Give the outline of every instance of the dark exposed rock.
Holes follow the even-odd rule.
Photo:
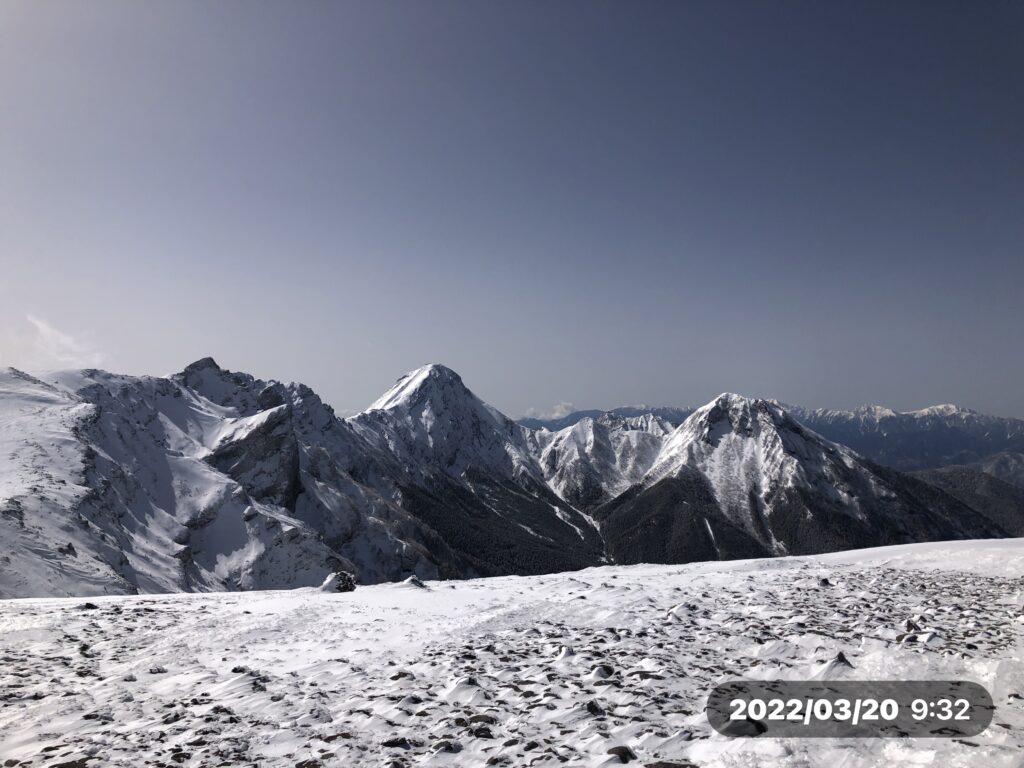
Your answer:
[[[435,752],[454,753],[462,752],[462,746],[459,742],[445,739],[434,744],[433,749]]]
[[[382,747],[390,748],[411,749],[415,746],[420,746],[422,742],[404,737],[401,736],[397,737],[392,737],[381,742]]]
[[[618,757],[621,763],[628,763],[638,758],[629,746],[621,745],[611,747],[607,751],[607,753]]]
[[[748,717],[742,720],[732,720],[721,732],[725,735],[733,737],[756,737],[766,732],[767,728],[763,723],[753,720]]]
[[[355,575],[346,571],[339,571],[329,575],[321,587],[321,591],[336,593],[353,592],[356,588],[356,579]]]

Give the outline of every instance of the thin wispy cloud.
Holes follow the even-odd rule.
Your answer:
[[[576,406],[571,402],[565,401],[561,401],[547,409],[529,408],[523,416],[541,420],[550,420],[562,418],[577,410]]]
[[[75,334],[59,329],[51,323],[35,315],[26,315],[27,327],[24,334],[20,334],[15,345],[16,366],[34,370],[61,368],[78,368],[97,367],[103,364],[107,357],[96,345],[83,334]]]

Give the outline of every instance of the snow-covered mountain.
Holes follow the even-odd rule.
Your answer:
[[[167,378],[121,376],[95,370],[59,372],[40,379],[10,369],[0,373],[0,595],[81,594],[271,588],[316,585],[337,569],[353,571],[364,584],[415,576],[445,578],[572,569],[603,562],[603,545],[594,524],[550,490],[531,452],[528,432],[474,396],[450,369],[431,365],[409,374],[364,413],[342,420],[305,385],[265,381],[224,370],[208,357]]]
[[[531,433],[471,393],[456,372],[435,363],[406,374],[368,409],[346,421],[369,445],[396,458],[401,471],[388,482],[402,505],[430,526],[480,574],[547,572],[578,568],[603,561],[603,545],[594,523],[558,496],[546,482],[532,451]]]
[[[597,511],[613,558],[620,562],[670,562],[770,555],[797,554],[943,538],[1002,536],[1006,532],[973,509],[923,483],[873,463],[805,428],[775,403],[726,393],[699,409],[665,439],[658,457],[640,484]]]
[[[0,592],[7,595],[222,589],[282,586],[295,582],[299,568],[309,573],[310,582],[338,568],[342,559],[309,530],[278,507],[253,498],[244,487],[203,460],[228,438],[223,429],[258,429],[260,425],[240,423],[236,415],[183,391],[167,379],[131,379],[95,371],[62,374],[51,383],[9,370],[0,374],[0,396],[3,402],[3,490],[0,507],[3,547]]]
[[[627,419],[637,417],[651,415],[675,427],[682,423],[695,409],[689,408],[640,405],[636,406],[621,406],[605,411],[594,409],[574,411],[560,418],[542,418],[524,417],[519,419],[518,423],[531,429],[543,429],[554,432],[559,431],[576,424],[585,418],[597,420],[604,416],[623,418]]]
[[[1005,535],[1005,528],[937,487],[881,467],[813,433],[770,402],[723,395],[678,424],[653,412],[587,416],[558,431],[528,428],[511,420],[472,393],[455,372],[436,364],[408,373],[363,413],[343,419],[303,384],[268,381],[227,370],[207,357],[168,377],[132,377],[94,370],[68,371],[37,377],[9,369],[0,373],[0,596],[252,589],[317,585],[335,570],[353,571],[364,584],[406,578],[452,578],[571,570],[616,560],[676,562],[767,554],[820,552],[847,547],[924,540]],[[999,515],[1014,514],[1000,501]]]
[[[591,509],[617,496],[642,479],[658,457],[665,438],[674,429],[672,424],[652,413],[625,417],[605,413],[596,418],[586,417],[556,432],[538,430],[532,434],[532,443],[546,481],[559,496],[579,509]]]
[[[0,592],[7,595],[272,588],[319,584],[333,570],[357,571],[365,581],[393,580],[413,572],[424,576],[459,575],[466,568],[425,524],[351,475],[350,470],[370,478],[392,474],[389,457],[379,456],[306,387],[265,382],[220,370],[212,360],[202,360],[171,378],[129,377],[91,370],[53,374],[47,382],[13,371],[0,372],[0,417],[3,421],[3,461],[0,524],[4,529]]]
[[[991,416],[950,404],[944,404],[913,411],[901,412],[875,405],[862,407],[851,411],[820,409],[810,410],[788,405],[782,406],[796,419],[830,440],[843,444],[880,463],[905,471],[935,468],[943,466],[979,462],[1001,452],[1024,453],[1024,420]]]
[[[366,410],[347,420],[359,433],[396,458],[411,475],[423,480],[439,469],[452,478],[462,481],[473,472],[492,474],[526,484],[543,482],[531,454],[526,430],[480,399],[467,388],[458,374],[443,365],[431,364],[407,373]]]
[[[954,465],[970,465],[1012,484],[1024,487],[1024,420],[991,416],[950,404],[937,405],[913,411],[900,412],[883,406],[869,405],[852,410],[808,409],[772,400],[796,420],[833,442],[846,446],[879,463],[905,472]],[[587,418],[598,421],[605,417],[653,415],[675,427],[682,423],[694,410],[662,407],[632,406],[604,411],[594,410],[578,411],[556,420],[520,419],[520,425],[559,433]]]

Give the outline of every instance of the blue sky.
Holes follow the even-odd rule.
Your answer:
[[[513,416],[565,401],[589,408],[641,402],[692,406],[726,390],[831,408],[876,402],[903,409],[950,401],[991,412],[1024,417],[1021,287],[1024,283],[1024,6],[1015,3],[623,2],[92,2],[70,4],[7,2],[0,7],[0,363],[35,368],[95,363],[123,372],[163,374],[210,354],[226,367],[309,384],[340,410],[363,408],[405,370],[436,360],[457,369],[476,392]]]

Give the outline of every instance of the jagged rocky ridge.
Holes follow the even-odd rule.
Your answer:
[[[691,560],[805,554],[905,542],[1007,535],[1004,528],[968,505],[919,480],[880,466],[806,428],[773,402],[725,394],[695,412],[666,439],[655,462],[638,485],[597,510],[612,557],[618,562],[677,562]]]
[[[356,573],[362,582],[554,572],[608,562],[675,562],[816,551],[908,541],[1007,535],[1006,513],[996,522],[966,502],[935,487],[872,463],[802,427],[777,404],[725,395],[676,424],[680,412],[624,412],[581,418],[557,432],[518,425],[474,395],[455,372],[436,364],[406,374],[364,413],[342,420],[308,388],[223,370],[208,357],[167,378],[130,377],[93,370],[63,372],[40,379],[8,368],[0,378],[0,596],[254,589],[318,585],[339,569]]]
[[[999,453],[1024,454],[1024,420],[991,416],[950,404],[945,404],[907,412],[899,412],[879,406],[866,406],[850,411],[820,409],[809,410],[793,406],[783,406],[799,421],[828,439],[842,444],[878,462],[903,471],[931,469],[950,465],[982,462]]]
[[[915,471],[955,465],[965,465],[1024,488],[1024,420],[992,416],[949,404],[902,412],[876,405],[870,405],[851,410],[812,409],[771,401],[776,403],[799,422],[831,441],[842,444],[879,463],[903,471]],[[557,432],[588,418],[595,420],[608,416],[635,416],[654,415],[675,427],[682,423],[695,409],[661,408],[634,406],[605,411],[595,410],[577,411],[557,419],[523,418],[519,423],[532,428]]]

